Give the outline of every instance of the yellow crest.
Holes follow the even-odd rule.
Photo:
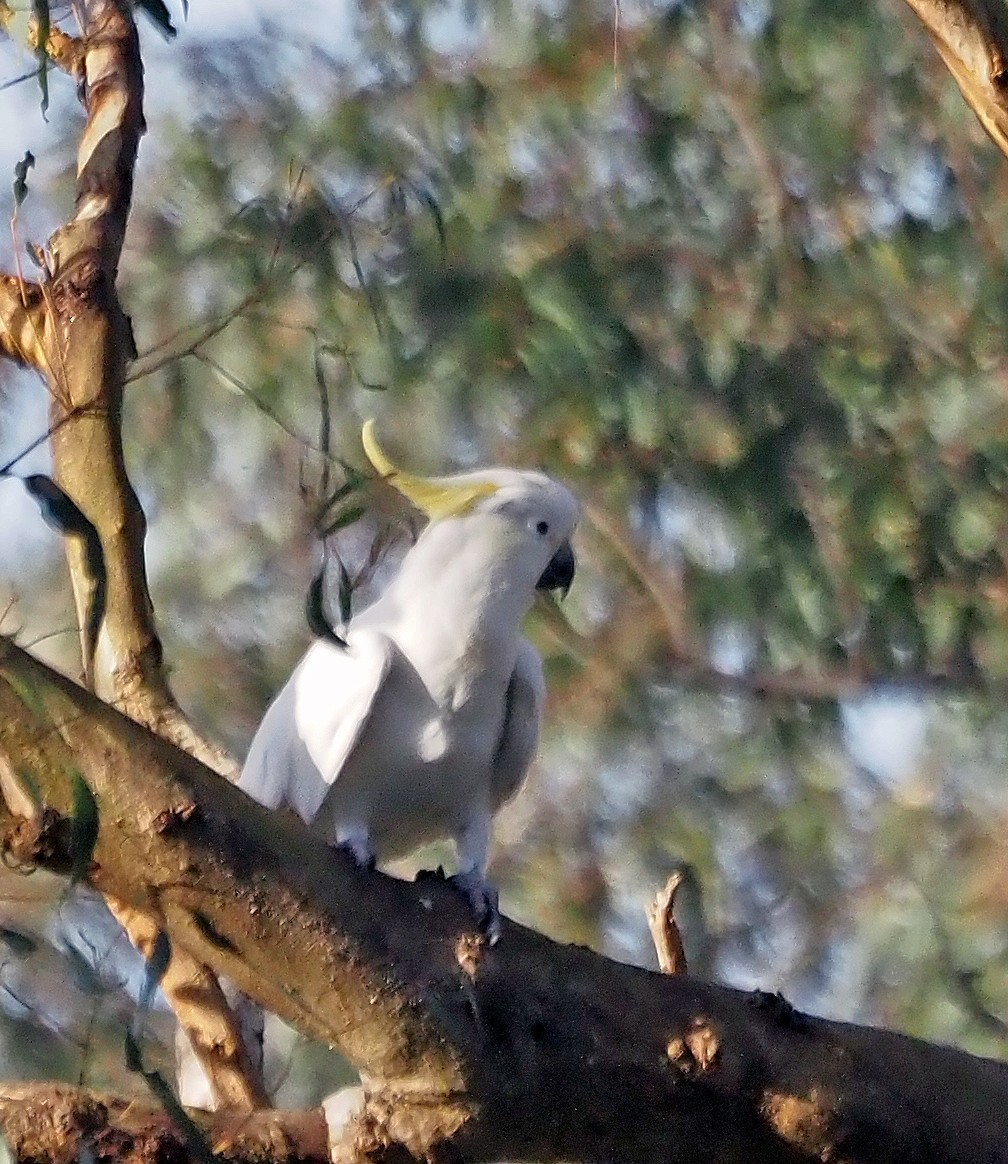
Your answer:
[[[488,481],[473,481],[470,474],[462,477],[423,477],[405,472],[394,465],[379,446],[374,431],[375,423],[373,418],[366,421],[362,429],[362,443],[368,459],[379,474],[417,508],[433,520],[465,514],[481,499],[493,495],[500,487]]]

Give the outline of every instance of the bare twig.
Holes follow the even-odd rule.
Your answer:
[[[674,902],[676,894],[683,881],[683,875],[679,870],[670,876],[663,889],[659,891],[647,911],[647,919],[662,973],[676,975],[687,975],[687,961],[680,933],[674,917]]]

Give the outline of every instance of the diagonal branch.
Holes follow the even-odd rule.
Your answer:
[[[581,948],[562,946],[510,922],[492,949],[470,932],[471,920],[457,895],[434,877],[412,884],[356,870],[347,856],[327,849],[302,826],[266,810],[195,761],[4,641],[0,664],[0,775],[32,783],[45,808],[24,818],[0,810],[0,832],[9,855],[66,871],[82,859],[73,842],[75,772],[87,783],[98,807],[98,830],[86,877],[97,889],[157,913],[173,942],[306,1031],[337,1046],[365,1077],[365,1107],[347,1129],[347,1156],[389,1161],[404,1158],[480,1160],[507,1159],[795,1161],[831,1158],[884,1164],[999,1159],[1008,1140],[1008,1066],[898,1035],[799,1015],[779,996],[736,991],[676,975],[657,975],[610,961]]]
[[[920,19],[967,102],[988,134],[1003,154],[1008,158],[1008,13],[1002,0],[906,0]]]

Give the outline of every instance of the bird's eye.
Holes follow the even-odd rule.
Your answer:
[[[539,534],[545,536],[549,531],[549,524],[545,521],[541,520],[536,524],[536,529]]]

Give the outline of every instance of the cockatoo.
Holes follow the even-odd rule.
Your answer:
[[[401,856],[434,839],[452,838],[458,851],[458,871],[451,881],[465,895],[492,943],[501,932],[496,891],[485,878],[492,816],[521,785],[536,748],[544,695],[543,665],[520,628],[538,590],[569,589],[576,567],[571,543],[579,508],[571,492],[541,473],[498,468],[428,479],[398,470],[379,448],[370,420],[361,433],[365,452],[378,473],[430,519],[380,599],[351,620],[343,644],[319,639],[313,644],[268,709],[254,737],[238,785],[266,807],[292,809],[333,844],[347,847],[362,866]],[[182,1030],[176,1042],[179,1097],[188,1106],[214,1108],[217,1099]],[[231,1004],[239,1003],[247,1048],[253,1061],[262,1063],[261,1012],[224,983]]]
[[[362,432],[364,450],[377,472],[430,519],[381,598],[350,621],[344,645],[319,639],[310,648],[267,711],[251,745],[238,786],[267,807],[293,809],[331,843],[348,848],[362,866],[402,856],[436,838],[454,839],[459,867],[451,882],[464,894],[493,942],[500,935],[496,893],[485,877],[492,816],[517,791],[530,765],[538,738],[544,694],[542,659],[520,630],[537,590],[569,589],[576,567],[571,543],[579,508],[570,490],[538,472],[499,468],[426,479],[397,469],[378,446],[371,420]]]

